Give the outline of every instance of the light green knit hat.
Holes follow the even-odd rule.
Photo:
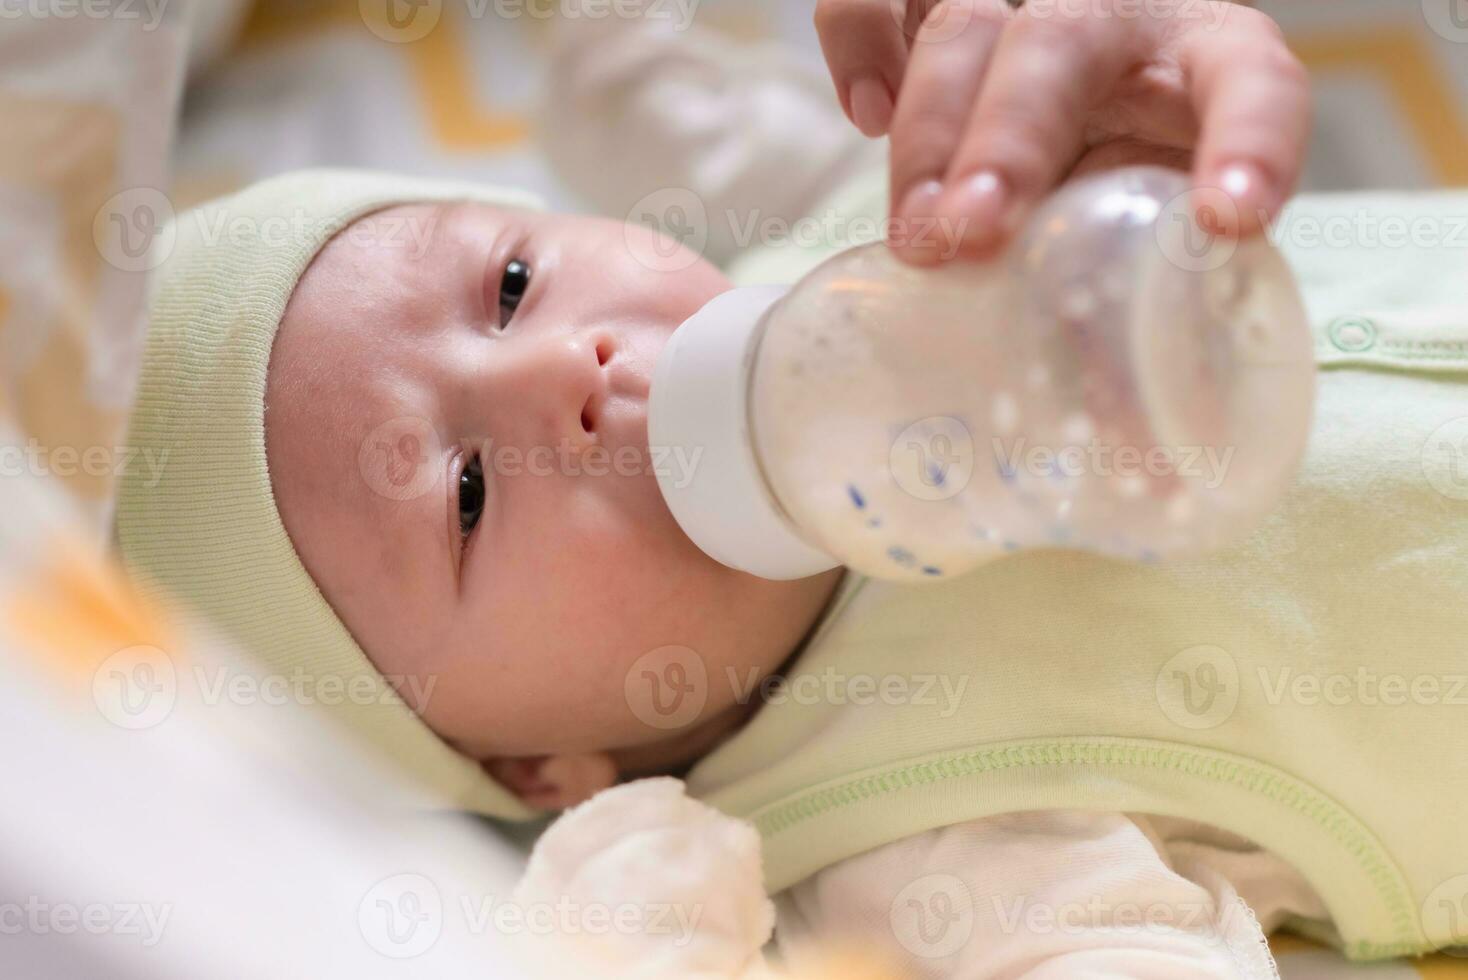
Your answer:
[[[267,464],[263,407],[268,364],[274,338],[288,299],[308,264],[333,235],[366,214],[399,204],[469,200],[507,207],[540,208],[529,193],[465,183],[423,180],[362,171],[312,170],[272,178],[182,215],[175,222],[173,248],[158,270],[151,319],[127,445],[165,463],[155,472],[134,466],[120,478],[115,524],[122,558],[144,591],[222,631],[262,663],[265,672],[330,679],[356,692],[372,684],[373,695],[333,700],[327,710],[444,804],[506,819],[526,819],[534,814],[470,760],[446,746],[396,694],[341,623],[298,558],[277,511]]]

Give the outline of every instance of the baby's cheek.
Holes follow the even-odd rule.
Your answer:
[[[606,266],[614,281],[608,283],[608,288],[639,298],[645,310],[676,326],[714,296],[731,288],[732,283],[719,269],[696,252],[672,238],[661,235],[643,226],[627,223],[616,235],[622,239],[622,247],[608,253],[618,255],[621,260],[614,267]]]
[[[732,288],[732,283],[719,269],[701,257],[693,266],[665,277],[660,292],[667,297],[671,317],[676,323],[680,323],[696,312],[712,299]]]

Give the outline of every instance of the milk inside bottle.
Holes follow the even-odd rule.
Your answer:
[[[656,368],[649,408],[649,444],[680,449],[696,460],[691,479],[658,478],[673,515],[699,548],[726,564],[768,578],[795,578],[841,564],[882,579],[942,579],[1021,548],[1076,548],[1143,562],[1199,554],[1234,541],[1256,526],[1285,490],[1306,444],[1313,401],[1314,361],[1305,315],[1289,270],[1264,235],[1240,242],[1202,227],[1187,175],[1159,168],[1129,168],[1073,182],[1045,202],[1001,257],[985,263],[957,261],[930,268],[908,267],[879,242],[838,254],[790,288],[749,287],[722,294],[674,332]]]

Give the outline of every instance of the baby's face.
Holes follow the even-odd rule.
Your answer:
[[[598,219],[459,204],[400,207],[364,219],[321,251],[294,292],[272,351],[266,401],[267,451],[278,508],[302,562],[382,674],[415,678],[432,693],[416,707],[436,732],[467,755],[488,761],[605,753],[624,771],[679,762],[700,737],[741,715],[735,687],[776,668],[796,644],[834,584],[830,576],[793,583],[770,583],[723,567],[699,552],[674,523],[658,491],[645,435],[650,372],[670,332],[729,283],[703,260],[668,274],[637,261],[653,242],[651,231]],[[670,644],[691,648],[706,666],[709,700],[692,727],[672,733],[646,723],[625,692],[628,674],[642,655]]]

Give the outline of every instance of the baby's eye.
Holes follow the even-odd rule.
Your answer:
[[[518,259],[512,259],[505,267],[502,277],[499,296],[499,324],[501,329],[505,328],[508,324],[528,288],[531,272],[528,265]]]
[[[461,536],[466,539],[474,529],[481,517],[485,501],[485,489],[481,460],[476,456],[465,465],[459,476],[459,516]]]

